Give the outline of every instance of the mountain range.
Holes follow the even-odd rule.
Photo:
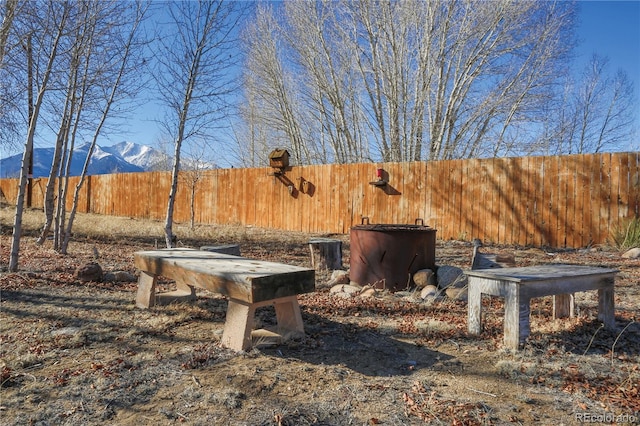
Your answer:
[[[152,147],[131,142],[121,142],[114,145],[105,147],[96,146],[90,161],[87,174],[91,175],[138,172],[167,169],[171,166],[166,154]],[[33,177],[49,177],[54,152],[54,148],[34,148]],[[19,177],[22,159],[22,153],[9,157],[0,159],[0,178],[14,178]],[[69,176],[76,176],[81,174],[88,152],[90,144],[74,148]]]

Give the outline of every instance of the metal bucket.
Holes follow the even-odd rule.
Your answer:
[[[371,285],[377,288],[383,288],[394,292],[407,289],[412,285],[412,275],[420,269],[430,269],[435,270],[435,258],[436,230],[423,224],[421,219],[416,220],[416,225],[390,224],[368,224],[368,219],[364,217],[362,225],[353,226],[350,231],[350,276],[351,280],[361,285]]]

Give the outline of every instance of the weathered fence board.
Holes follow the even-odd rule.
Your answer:
[[[307,232],[344,233],[367,217],[371,223],[412,223],[419,218],[427,225],[437,228],[440,239],[480,239],[493,243],[565,247],[580,247],[607,242],[611,231],[625,220],[640,215],[640,152],[547,157],[503,158],[401,163],[368,163],[341,165],[315,165],[289,168],[283,177],[272,176],[270,168],[222,169],[201,172],[196,179],[187,172],[181,173],[174,211],[175,222],[189,222],[193,184],[195,222],[207,224],[238,224]],[[79,212],[164,220],[172,176],[168,171],[90,176],[86,178],[78,196]],[[0,190],[10,204],[17,199],[18,179],[1,179]],[[33,179],[32,206],[42,208],[47,179]],[[78,178],[71,177],[65,198],[70,208]],[[383,169],[387,186],[371,185],[377,178],[377,169]]]

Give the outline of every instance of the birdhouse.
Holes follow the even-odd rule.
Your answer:
[[[279,149],[279,148],[272,151],[269,155],[269,159],[270,167],[278,169],[283,170],[289,166],[289,157],[290,155],[286,149]]]

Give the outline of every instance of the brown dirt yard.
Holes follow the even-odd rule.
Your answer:
[[[299,296],[306,336],[274,346],[260,345],[248,352],[234,352],[219,345],[226,309],[225,298],[202,291],[195,303],[181,303],[144,310],[135,308],[136,282],[80,282],[75,275],[76,268],[93,260],[97,249],[103,270],[137,272],[133,263],[133,252],[163,244],[162,223],[134,219],[79,215],[68,256],[53,252],[51,240],[39,247],[35,243],[36,231],[42,222],[42,212],[30,209],[25,215],[19,273],[7,273],[14,209],[0,208],[0,421],[6,425],[151,425],[178,424],[201,425],[437,425],[566,424],[593,423],[638,424],[640,417],[640,260],[621,259],[620,253],[610,247],[594,247],[588,250],[563,250],[487,245],[486,250],[515,254],[518,265],[564,262],[618,268],[615,298],[617,331],[605,331],[597,319],[597,292],[578,293],[576,318],[552,321],[550,297],[532,300],[531,335],[523,350],[516,352],[502,348],[502,300],[484,298],[485,328],[480,336],[467,335],[467,303],[446,299],[424,302],[405,295],[380,293],[372,298],[341,298],[329,293],[328,274],[317,274],[316,292]],[[316,235],[233,226],[199,226],[193,230],[178,223],[175,228],[181,246],[192,247],[222,243],[239,243],[243,256],[310,267],[308,240]],[[470,268],[472,247],[469,242],[437,241],[436,264]],[[274,324],[274,313],[265,307],[257,312],[258,323]],[[331,235],[343,240],[343,262],[349,264],[349,235]],[[173,283],[161,278],[161,289],[170,290]]]

